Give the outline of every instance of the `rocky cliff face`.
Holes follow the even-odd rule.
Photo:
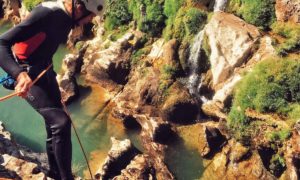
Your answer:
[[[180,142],[186,147],[197,151],[196,156],[203,157],[204,172],[198,175],[205,179],[299,179],[299,123],[299,102],[298,93],[300,84],[294,78],[299,70],[295,59],[299,59],[300,34],[299,13],[299,1],[270,0],[238,1],[234,0],[198,1],[183,0],[174,2],[170,0],[149,2],[141,0],[125,1],[113,5],[103,20],[95,19],[94,38],[87,41],[73,54],[66,56],[63,65],[63,72],[58,78],[64,99],[71,102],[78,94],[76,78],[78,74],[81,80],[104,88],[108,95],[105,105],[109,110],[108,114],[121,122],[125,129],[134,129],[140,131],[142,149],[134,148],[129,140],[119,141],[112,137],[112,147],[105,162],[99,162],[99,169],[95,176],[98,179],[176,179],[176,174],[169,169],[167,156],[173,143]],[[115,22],[116,13],[121,16],[123,21]],[[160,32],[161,27],[165,30]]]

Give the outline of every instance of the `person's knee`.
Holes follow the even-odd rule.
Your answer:
[[[43,117],[44,117],[46,122],[49,126],[53,135],[57,135],[64,134],[66,135],[70,133],[71,126],[71,122],[68,116],[62,109],[56,108],[44,108],[40,110],[39,111]]]

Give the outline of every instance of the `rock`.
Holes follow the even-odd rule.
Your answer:
[[[62,76],[57,76],[57,80],[59,85],[62,98],[62,99],[65,103],[69,103],[78,97],[79,93],[78,86],[75,77],[71,76],[70,76],[67,74],[65,74],[65,75],[61,77]]]
[[[103,164],[100,168],[95,175],[96,179],[109,179],[114,177],[120,174],[122,169],[124,169],[137,154],[140,153],[132,144],[129,139],[124,140],[122,141],[116,140],[116,139],[112,137],[111,139],[112,143],[112,147],[108,153],[108,156]]]
[[[106,87],[110,87],[110,89],[114,89],[119,84],[123,84],[127,82],[127,77],[129,73],[130,69],[130,57],[132,45],[128,42],[136,37],[134,32],[129,32],[115,42],[109,42],[109,48],[105,49],[104,47],[99,46],[99,44],[93,44],[98,41],[92,41],[90,42],[84,57],[84,62],[81,73],[86,74],[87,80],[103,85]]]
[[[121,171],[121,175],[115,177],[113,180],[119,180],[138,179],[155,179],[155,175],[153,167],[151,167],[149,162],[148,161],[149,159],[150,158],[144,155],[137,155],[124,170]]]
[[[191,96],[188,92],[189,91],[180,84],[176,82],[169,89],[169,95],[168,95],[166,100],[161,109],[162,109],[162,117],[166,119],[168,121],[184,124],[192,122],[196,119],[199,112],[199,108],[196,101]]]
[[[216,128],[214,127],[204,126],[203,129],[204,130],[200,132],[199,139],[200,143],[199,151],[202,157],[209,157],[213,155],[215,153],[221,150],[221,149],[226,143],[226,137],[222,135],[220,131]]]
[[[82,64],[83,59],[82,59],[87,47],[85,44],[79,51],[78,54],[67,54],[63,60],[62,67],[62,73],[57,76],[57,80],[59,85],[63,101],[67,103],[69,103],[78,97],[79,93],[79,89],[77,83],[75,75],[80,71]]]
[[[236,163],[237,163],[243,160],[251,155],[250,150],[250,149],[242,145],[241,143],[237,142],[235,142],[231,150],[231,153],[229,158],[231,162]]]
[[[36,164],[29,162],[27,162],[21,159],[19,159],[13,156],[7,155],[9,154],[5,154],[1,156],[3,160],[1,164],[7,171],[11,171],[15,173],[16,173],[17,176],[13,178],[30,179],[43,180],[47,179],[46,178],[45,174],[41,172],[41,171]]]
[[[276,0],[275,10],[276,16],[278,21],[291,21],[296,23],[300,23],[300,1],[298,0]]]
[[[44,173],[45,170],[48,169],[47,157],[45,153],[35,153],[27,148],[23,146],[19,145],[13,141],[10,132],[6,131],[1,121],[0,123],[0,177],[3,177],[17,179],[31,179],[44,180],[46,177]]]
[[[218,89],[216,86],[224,81],[233,74],[234,69],[245,63],[248,58],[253,47],[260,36],[258,29],[254,26],[246,23],[242,20],[234,15],[222,12],[215,12],[210,21],[205,28],[205,33],[209,40],[209,44],[211,51],[210,60],[213,79],[213,84],[217,90]]]
[[[257,50],[253,55],[249,61],[247,62],[245,67],[240,67],[235,69],[233,74],[229,77],[227,79],[224,83],[219,84],[218,86],[222,86],[223,87],[217,89],[213,96],[209,101],[203,103],[202,107],[201,107],[204,113],[211,116],[220,118],[224,118],[228,117],[222,111],[223,108],[229,105],[226,105],[226,101],[230,100],[233,90],[235,86],[242,78],[242,74],[245,72],[251,71],[252,67],[258,63],[259,62],[271,57],[275,57],[276,56],[276,52],[273,46],[272,45],[272,41],[271,37],[267,36],[265,36],[260,39],[260,44]]]
[[[230,160],[230,157],[232,157],[231,153],[233,149],[229,146],[233,146],[233,143],[230,143],[224,147],[222,151],[214,156],[212,160],[207,162],[206,170],[204,172],[202,178],[204,179],[208,179],[212,177],[214,178],[212,179],[258,179],[275,180],[276,178],[267,171],[264,166],[257,152],[254,152],[248,159],[240,161],[239,163]]]

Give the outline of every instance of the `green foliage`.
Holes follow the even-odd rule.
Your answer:
[[[300,64],[296,60],[288,59],[270,59],[265,61],[264,61],[254,67],[253,71],[247,74],[236,87],[234,95],[233,105],[229,114],[229,125],[232,129],[236,133],[242,129],[244,129],[249,125],[250,119],[245,115],[245,111],[249,108],[262,113],[268,113],[273,112],[289,119],[296,119],[300,118],[300,113],[299,115],[300,108],[299,104],[300,100]],[[280,139],[285,137],[286,133],[280,131],[279,135]]]
[[[176,15],[178,11],[183,4],[184,0],[165,0],[164,7],[164,14],[169,18],[175,18]]]
[[[247,22],[263,28],[265,29],[269,27],[274,22],[276,17],[275,14],[275,0],[230,0],[229,5],[228,3],[227,11],[231,12],[241,17]]]
[[[162,0],[130,0],[129,3],[129,9],[132,14],[133,14],[133,18],[137,23],[138,28],[142,31],[148,33],[152,36],[158,36],[162,33],[161,32],[165,25],[164,23],[165,19],[165,15],[163,13],[163,5],[164,1]]]
[[[163,36],[167,39],[175,38],[181,40],[181,41],[185,39],[185,38],[189,38],[193,36],[199,32],[204,26],[206,22],[207,17],[207,13],[199,9],[195,8],[193,8],[181,7],[175,17],[176,18],[169,18],[167,22],[167,26]]]
[[[284,130],[276,131],[272,132],[268,134],[268,137],[269,141],[274,142],[282,142],[287,139],[291,137],[291,130],[287,129],[282,129]]]
[[[165,64],[160,70],[161,74],[160,77],[159,90],[164,94],[162,95],[166,96],[168,91],[167,91],[169,87],[170,87],[173,82],[173,80],[175,76],[178,71],[178,68],[176,66]]]
[[[282,56],[286,55],[290,52],[294,52],[299,50],[300,48],[300,25],[291,23],[277,22],[275,22],[271,27],[274,32],[282,36],[287,39],[284,42],[277,45],[276,50],[278,54]]]
[[[128,3],[127,0],[118,0],[117,2],[114,0],[107,0],[107,2],[109,5],[107,8],[105,20],[105,28],[109,30],[112,30],[122,25],[124,25],[131,21],[132,19],[132,15],[129,11],[128,7]]]
[[[271,173],[278,177],[279,176],[281,175],[283,170],[286,169],[286,165],[285,160],[281,155],[277,154],[275,154],[274,156],[273,154],[271,161],[270,160],[270,165],[269,170],[270,168]]]
[[[33,11],[31,10],[39,4],[43,2],[45,0],[23,0],[23,3],[28,11]]]

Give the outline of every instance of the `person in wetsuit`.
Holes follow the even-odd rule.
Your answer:
[[[71,168],[72,155],[71,136],[71,123],[69,118],[62,108],[61,97],[58,84],[56,80],[56,74],[52,67],[36,84],[32,85],[32,81],[45,69],[52,63],[52,58],[59,45],[66,42],[70,30],[77,25],[83,25],[89,22],[96,15],[100,15],[104,7],[104,0],[60,0],[56,2],[45,2],[36,7],[25,20],[2,35],[0,37],[0,67],[16,80],[15,91],[29,103],[36,111],[42,115],[45,121],[47,136],[46,144],[49,166],[48,176],[54,179],[58,179],[69,180],[73,179]],[[22,64],[26,64],[28,68],[23,68]]]

